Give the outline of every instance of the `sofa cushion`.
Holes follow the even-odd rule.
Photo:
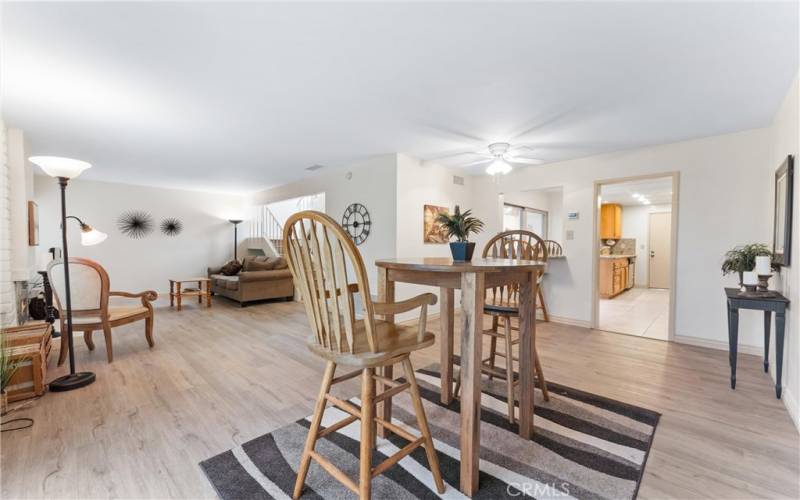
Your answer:
[[[233,290],[238,290],[239,286],[239,275],[233,276],[226,276],[222,274],[212,274],[210,277],[213,285],[219,288],[223,288]]]
[[[287,269],[288,265],[285,259],[281,257],[253,256],[249,256],[244,259],[242,271],[264,271],[276,269]]]
[[[258,271],[249,271],[240,273],[239,277],[242,282],[265,281],[292,279],[291,272],[287,269],[282,269],[278,270]]]
[[[224,265],[221,269],[221,274],[228,276],[233,276],[239,273],[242,268],[242,264],[236,260],[232,260]]]
[[[284,269],[288,269],[288,264],[286,260],[282,257],[272,257],[269,259],[273,259],[274,266],[273,269],[279,270]]]
[[[252,271],[260,271],[269,270],[273,269],[274,265],[270,260],[270,257],[262,256],[249,256],[245,257],[242,270],[247,272]]]

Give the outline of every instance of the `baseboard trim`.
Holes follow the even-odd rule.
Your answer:
[[[591,321],[579,320],[571,318],[549,315],[549,321],[555,323],[563,324],[573,326],[585,328],[591,328]]]
[[[684,344],[727,351],[729,350],[729,346],[728,342],[708,339],[703,339],[695,337],[677,335],[673,337],[673,342]],[[763,348],[759,346],[755,346],[743,344],[738,344],[738,353],[757,355],[763,355]]]
[[[794,396],[793,391],[792,393],[791,388],[784,387],[782,391],[782,400],[791,418],[799,433],[800,433],[800,415],[798,415],[798,405],[797,400]]]

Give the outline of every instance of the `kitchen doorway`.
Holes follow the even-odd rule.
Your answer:
[[[678,173],[669,173],[595,182],[596,203],[593,262],[594,277],[593,326],[600,330],[661,340],[670,340],[674,335],[674,287],[675,277],[678,189]]]

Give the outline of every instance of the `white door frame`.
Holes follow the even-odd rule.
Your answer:
[[[592,272],[592,316],[591,327],[597,329],[599,325],[599,232],[600,191],[603,185],[623,183],[633,181],[670,177],[672,181],[671,228],[671,259],[669,302],[669,314],[668,341],[672,341],[675,336],[675,316],[676,294],[677,258],[679,198],[679,185],[680,175],[678,171],[674,171],[627,177],[600,180],[594,181],[593,200],[593,217],[592,260],[591,264]]]

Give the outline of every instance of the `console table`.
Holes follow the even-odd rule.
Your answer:
[[[785,312],[790,302],[787,298],[775,292],[773,296],[742,295],[737,288],[725,288],[727,300],[729,344],[729,359],[731,371],[731,388],[735,390],[738,340],[738,321],[739,309],[764,310],[764,357],[763,364],[765,373],[769,368],[769,358],[770,332],[772,313],[775,312],[776,352],[776,397],[781,399],[781,388],[785,327]]]

